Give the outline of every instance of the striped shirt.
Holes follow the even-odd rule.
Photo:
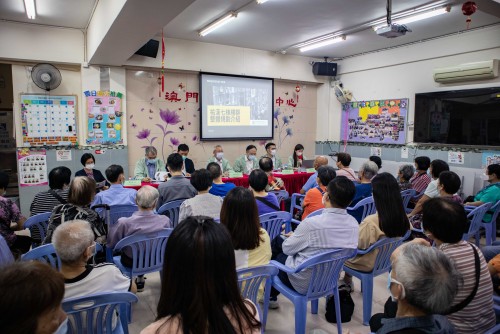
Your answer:
[[[64,204],[57,199],[51,192],[54,192],[61,197],[66,201],[68,197],[68,189],[62,190],[64,189],[54,189],[46,191],[40,192],[36,194],[32,203],[30,207],[30,214],[31,216],[42,213],[51,212],[57,205]]]
[[[428,174],[424,173],[420,174],[417,172],[411,177],[410,182],[412,186],[412,187],[417,193],[418,194],[425,190],[431,181],[431,177]]]
[[[467,298],[472,291],[476,283],[475,274],[475,258],[471,245],[476,249],[481,262],[480,271],[479,286],[476,295],[466,307],[457,312],[447,316],[450,321],[454,326],[457,334],[466,333],[483,333],[494,326],[496,321],[495,315],[493,308],[492,292],[493,290],[491,278],[484,258],[481,251],[475,246],[465,241],[461,241],[455,244],[450,244],[444,243],[439,247],[449,258],[453,260],[457,269],[463,275],[463,286],[459,289],[454,301],[453,305],[457,304]]]

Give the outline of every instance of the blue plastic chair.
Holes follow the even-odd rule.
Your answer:
[[[23,261],[27,261],[34,260],[49,264],[53,268],[60,271],[61,269],[61,262],[52,243],[48,244],[45,244],[31,250],[25,254],[23,254],[21,258]]]
[[[300,211],[302,210],[302,204],[305,197],[305,195],[302,195],[298,193],[293,193],[291,197],[290,213],[292,217],[292,222],[295,224],[300,224],[300,221],[293,219],[295,212],[295,210]]]
[[[306,270],[310,271],[311,278],[309,284],[308,290],[306,294],[301,294],[284,285],[281,281],[278,276],[273,277],[273,286],[293,303],[295,308],[295,334],[306,334],[307,301],[311,301],[311,314],[318,314],[318,299],[325,296],[334,295],[335,299],[335,307],[337,319],[341,319],[340,312],[338,285],[338,280],[340,272],[346,260],[356,255],[357,249],[340,249],[319,254],[310,258],[294,269],[273,260],[271,264],[275,266],[280,270],[290,274],[298,273]],[[337,325],[338,333],[342,333],[342,324],[338,320]]]
[[[261,227],[265,229],[268,233],[271,241],[276,237],[281,234],[283,224],[289,225],[292,217],[288,212],[279,211],[265,214],[259,216],[260,220]]]
[[[490,222],[484,222],[484,218],[481,223],[481,227],[485,229],[486,242],[486,246],[487,246],[491,245],[493,241],[496,241],[497,219],[500,213],[500,200],[490,207],[489,211],[493,212],[492,215]]]
[[[289,197],[289,193],[285,190],[272,190],[274,191],[269,191],[269,193],[272,193],[276,195],[278,202],[281,206],[282,201],[288,199]]]
[[[468,232],[464,233],[462,240],[468,241],[471,237],[475,237],[476,241],[476,246],[480,247],[479,246],[480,237],[479,234],[479,230],[480,230],[484,215],[485,215],[491,206],[491,203],[485,203],[480,206],[476,207],[465,207],[466,211],[469,211],[467,217],[469,220],[470,224]]]
[[[48,225],[51,214],[51,212],[45,212],[47,213],[42,213],[35,215],[31,217],[26,220],[23,226],[30,230],[30,234],[33,239],[32,244],[32,248],[36,248],[42,243],[46,236],[47,230]],[[40,242],[36,241],[40,240]]]
[[[14,257],[10,249],[10,248],[4,238],[0,234],[0,267],[6,265],[7,265],[15,261]]]
[[[187,199],[179,199],[177,200],[171,201],[164,204],[158,209],[158,214],[160,214],[168,216],[171,222],[172,229],[173,228],[175,228],[179,222],[179,212],[181,204]]]
[[[493,295],[493,302],[494,302],[493,306],[493,310],[494,310],[497,317],[500,316],[500,297],[498,296]],[[485,334],[499,334],[500,332],[500,324],[498,324],[496,325],[484,333]]]
[[[128,334],[127,307],[130,303],[139,301],[134,294],[128,292],[118,293],[104,293],[64,300],[62,304],[63,310],[68,314],[68,334],[80,334],[95,333],[99,334],[106,333],[111,333],[116,334],[121,333]]]
[[[390,257],[394,250],[404,242],[410,235],[411,231],[409,230],[403,237],[387,238],[382,238],[365,250],[358,250],[357,255],[364,255],[373,252],[377,252],[377,253],[373,269],[371,272],[364,272],[352,269],[345,265],[344,266],[344,271],[349,274],[361,280],[361,285],[363,297],[363,323],[365,326],[369,324],[372,309],[373,289],[373,281],[375,277],[390,271],[391,266]]]
[[[257,306],[262,325],[262,333],[265,329],[267,318],[268,306],[272,282],[272,278],[278,274],[278,269],[272,265],[264,265],[260,266],[247,268],[237,270],[238,284],[242,297],[250,300]],[[262,285],[264,283],[263,309],[258,302],[258,295],[259,289]]]
[[[423,191],[419,193],[415,193],[415,195],[409,200],[411,201],[412,199],[414,203],[417,203],[424,194],[425,192],[425,188]],[[405,209],[406,213],[411,213],[413,210],[413,208],[409,208],[408,205],[404,207],[406,208]],[[409,202],[408,203],[409,205]]]
[[[403,201],[403,207],[405,208],[405,212],[409,213],[411,211],[408,207],[410,200],[416,195],[416,191],[413,189],[408,189],[401,192],[401,196]],[[410,210],[409,212],[407,211]]]
[[[366,216],[376,213],[376,209],[374,201],[372,195],[361,200],[353,207],[349,207],[348,206],[347,211],[351,215],[353,211],[359,210],[357,209],[362,210],[362,213],[361,220],[357,222],[359,222],[363,221]]]

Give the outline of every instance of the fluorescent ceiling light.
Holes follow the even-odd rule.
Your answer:
[[[35,2],[35,0],[24,0],[25,7],[26,11],[26,13],[29,19],[35,19],[36,15]]]
[[[269,0],[256,0],[257,4],[262,4],[268,1]]]
[[[342,35],[340,36],[336,36],[332,37],[330,36],[326,36],[322,38],[318,38],[310,41],[309,42],[305,42],[298,45],[300,52],[304,52],[325,46],[340,42],[346,39],[346,35]]]
[[[413,15],[410,15],[395,19],[392,23],[399,24],[406,24],[422,20],[440,15],[447,13],[450,11],[450,6],[446,6],[446,7],[439,8],[429,11],[426,12]],[[381,24],[373,27],[374,30],[387,26],[387,24]]]
[[[230,21],[231,21],[237,17],[237,13],[232,11],[215,21],[211,23],[200,31],[199,34],[202,37],[212,32],[218,28],[224,25]]]

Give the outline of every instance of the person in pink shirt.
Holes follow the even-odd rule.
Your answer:
[[[349,153],[341,152],[336,154],[337,160],[336,165],[338,169],[336,172],[337,177],[338,176],[344,176],[348,178],[348,179],[352,181],[357,182],[358,180],[353,169],[349,167],[349,166],[351,162],[351,157]]]

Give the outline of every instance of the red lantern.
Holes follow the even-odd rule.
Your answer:
[[[474,14],[476,12],[477,8],[477,6],[475,2],[471,1],[466,1],[462,6],[462,13],[467,16],[466,22],[467,24],[467,29],[469,29],[469,27],[471,20],[470,15]]]
[[[295,90],[298,94],[299,93],[301,89],[299,85],[297,84],[296,88],[295,86]]]

